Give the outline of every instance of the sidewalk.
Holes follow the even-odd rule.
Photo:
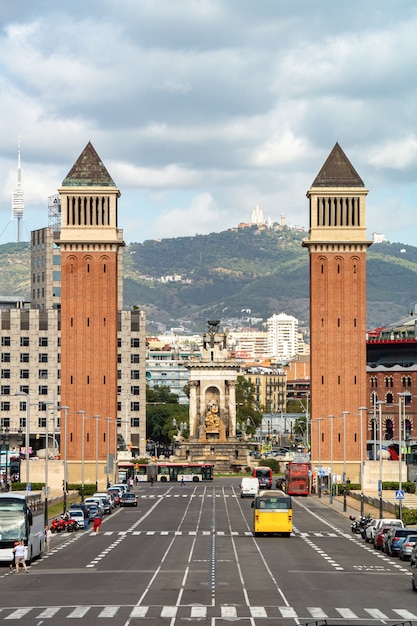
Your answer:
[[[356,498],[350,495],[346,495],[346,512],[343,511],[344,500],[344,496],[333,496],[332,503],[330,503],[330,498],[329,494],[323,495],[319,500],[324,504],[332,508],[347,517],[351,515],[358,517],[361,513],[361,507],[360,492],[353,492],[358,496]],[[388,519],[397,518],[396,512],[399,502],[395,497],[395,491],[383,491],[383,517]],[[365,498],[363,509],[364,515],[368,514],[375,518],[379,518],[379,497],[377,492],[369,492],[364,494]],[[417,494],[406,494],[402,504],[402,509],[417,509]],[[317,494],[312,497],[319,498]]]

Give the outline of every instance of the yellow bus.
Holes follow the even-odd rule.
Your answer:
[[[278,490],[262,490],[255,498],[252,504],[254,510],[253,525],[253,531],[255,536],[260,534],[275,533],[279,533],[289,537],[292,531],[292,510],[291,497]]]

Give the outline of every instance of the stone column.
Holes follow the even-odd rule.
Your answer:
[[[229,436],[234,437],[236,436],[236,381],[227,381],[228,391],[229,391],[228,396],[228,401],[229,423]]]
[[[197,388],[200,384],[196,381],[189,382],[190,390],[189,418],[189,426],[190,438],[198,438],[198,427],[197,404]]]

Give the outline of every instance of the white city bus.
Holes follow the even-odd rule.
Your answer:
[[[44,548],[44,501],[40,492],[12,492],[0,493],[0,562],[11,562],[12,558],[12,550],[15,542],[23,539],[26,547],[26,552],[25,559],[28,564],[33,559],[42,555]]]

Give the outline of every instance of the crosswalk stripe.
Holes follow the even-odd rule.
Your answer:
[[[191,618],[205,618],[207,613],[207,607],[203,606],[193,606],[191,609]]]
[[[47,608],[38,615],[36,619],[42,619],[51,618],[55,616],[55,614],[59,611],[61,607],[51,607]]]
[[[295,611],[293,607],[278,607],[278,608],[281,613],[282,617],[288,618],[297,617],[296,611]]]
[[[358,619],[356,614],[350,609],[348,608],[337,608],[336,606],[336,611],[345,619]]]
[[[372,618],[377,619],[384,620],[389,619],[388,616],[378,609],[368,609],[366,608],[364,609]]]
[[[68,618],[80,618],[84,617],[91,607],[89,606],[79,606],[74,609],[68,616]]]
[[[164,606],[161,612],[161,617],[174,618],[175,618],[177,613],[178,607],[174,606]]]
[[[103,618],[110,618],[114,617],[117,613],[120,607],[118,606],[108,606],[103,608],[101,612],[99,613],[98,617]]]
[[[132,610],[129,617],[134,618],[140,618],[145,617],[149,608],[148,606],[137,606],[132,609]]]
[[[25,616],[25,615],[31,611],[31,607],[27,608],[28,607],[24,608],[21,608],[17,609],[7,616],[5,619],[20,619]]]
[[[230,606],[221,606],[221,617],[224,618],[236,618],[237,616],[236,607]]]
[[[416,620],[417,618],[417,616],[413,613],[410,612],[410,611],[402,609],[391,609],[401,617],[406,620]]]
[[[250,608],[251,614],[251,616],[255,618],[257,617],[260,618],[265,618],[267,617],[267,613],[264,607],[252,607]]]
[[[307,607],[307,609],[312,617],[316,619],[327,619],[328,615],[319,607]]]

